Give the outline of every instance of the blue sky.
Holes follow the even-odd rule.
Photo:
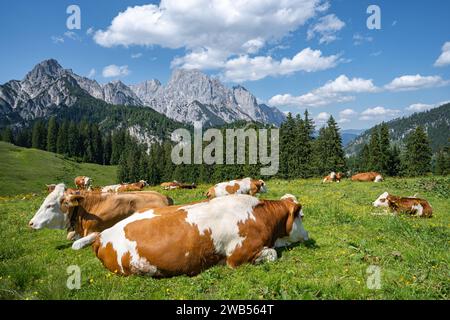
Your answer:
[[[450,99],[450,2],[445,0],[419,1],[287,0],[247,1],[166,0],[161,3],[157,1],[104,0],[100,1],[27,1],[1,2],[0,35],[3,46],[0,52],[0,83],[22,78],[37,62],[54,57],[66,68],[70,68],[78,74],[92,77],[102,83],[117,79],[129,84],[155,78],[166,84],[174,67],[199,68],[211,75],[218,76],[230,86],[241,83],[262,101],[278,107],[283,111],[302,112],[307,108],[321,125],[330,113],[338,120],[342,129],[367,128],[379,122],[431,108]],[[72,3],[81,8],[81,30],[67,30],[67,8]],[[366,25],[368,5],[378,5],[381,11],[381,30],[369,30]]]

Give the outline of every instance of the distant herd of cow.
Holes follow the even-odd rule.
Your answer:
[[[37,230],[45,228],[68,230],[67,239],[74,241],[72,247],[76,250],[92,245],[94,252],[103,265],[112,272],[122,275],[140,274],[156,277],[167,277],[185,274],[192,276],[216,264],[225,264],[233,268],[246,263],[259,263],[277,260],[277,248],[308,240],[308,233],[301,224],[304,218],[302,207],[294,195],[286,194],[279,200],[260,200],[255,195],[267,192],[266,182],[248,178],[216,184],[207,191],[206,200],[175,206],[171,198],[154,191],[140,191],[148,184],[144,181],[93,188],[91,178],[82,176],[75,179],[76,189],[66,188],[65,184],[47,185],[49,194],[29,224],[32,229]],[[372,204],[376,207],[386,207],[397,213],[404,212],[422,217],[432,217],[432,208],[426,200],[413,197],[396,197],[385,192]],[[368,181],[379,182],[383,180],[382,176],[374,171],[353,176],[352,181]],[[182,189],[196,189],[195,184],[183,184],[176,181],[160,184],[165,190]],[[341,173],[331,172],[322,182],[340,182],[343,177]]]

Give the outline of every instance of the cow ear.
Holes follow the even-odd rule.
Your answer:
[[[287,234],[290,234],[291,231],[294,223],[294,220],[300,215],[301,209],[302,208],[301,205],[293,201],[289,201],[288,203],[289,213],[288,218],[286,222],[286,230]]]
[[[64,202],[67,207],[74,207],[79,206],[82,200],[84,200],[84,196],[80,195],[69,195],[68,197],[67,195],[64,201]]]

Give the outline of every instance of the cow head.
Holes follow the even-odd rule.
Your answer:
[[[69,213],[71,208],[79,205],[84,198],[83,196],[66,190],[66,189],[64,184],[60,184],[55,187],[53,192],[49,194],[33,218],[30,220],[29,225],[32,229],[38,230],[46,228],[51,229],[64,229],[68,227],[69,223]]]
[[[54,229],[64,229],[68,222],[67,215],[62,212],[61,205],[62,200],[64,196],[65,190],[65,184],[58,184],[50,194],[46,198],[39,209],[29,223],[29,226],[34,229],[37,230],[45,228]]]
[[[385,192],[379,196],[373,203],[373,206],[376,207],[388,207],[389,205],[389,200],[388,202],[389,193],[387,192]]]
[[[379,182],[383,181],[383,177],[381,175],[377,175],[375,178],[374,182]]]
[[[140,180],[139,183],[144,187],[146,187],[150,185],[146,182],[148,181],[142,180]]]
[[[341,182],[340,181],[344,176],[344,174],[340,172],[339,171],[336,175],[336,177],[335,177],[337,182]]]
[[[284,201],[289,211],[289,214],[286,225],[286,231],[288,236],[276,240],[275,247],[280,247],[303,241],[307,241],[309,239],[308,232],[304,229],[302,221],[304,217],[301,204],[297,200],[295,196],[287,194],[280,198]]]
[[[267,192],[267,188],[266,183],[262,180],[257,180],[255,183],[259,191],[259,193],[265,193]]]

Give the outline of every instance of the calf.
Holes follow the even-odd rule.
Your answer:
[[[66,229],[70,231],[69,236],[73,237],[75,233],[78,240],[73,243],[72,249],[79,249],[93,242],[98,233],[108,228],[142,208],[155,207],[162,207],[174,204],[170,198],[155,192],[148,192],[117,194],[107,194],[83,192],[72,194],[65,192],[65,184],[59,184],[51,194],[49,194],[33,218],[29,221],[29,226],[36,230],[47,228],[52,229]]]
[[[352,181],[369,182],[379,182],[383,181],[383,179],[382,175],[376,172],[367,172],[365,173],[360,173],[352,176],[351,179]]]
[[[81,190],[89,189],[91,185],[92,181],[92,179],[88,177],[84,176],[77,176],[74,181],[77,188]]]
[[[249,178],[238,180],[233,180],[228,182],[224,182],[217,184],[209,189],[206,195],[210,199],[220,197],[233,194],[248,194],[253,196],[259,193],[263,193],[267,192],[266,183],[262,180],[256,180]]]
[[[432,208],[427,200],[414,197],[400,197],[391,195],[387,192],[385,192],[376,199],[372,206],[379,207],[383,207],[388,208],[392,211],[398,213],[406,213],[412,215],[416,215],[420,217],[432,217]]]
[[[302,207],[293,195],[287,195],[278,201],[261,200],[248,195],[232,195],[197,203],[172,207],[142,210],[101,233],[93,245],[94,252],[106,268],[121,275],[140,274],[158,277],[167,277],[185,274],[191,277],[212,266],[223,262],[233,268],[246,263],[257,263],[265,261],[273,261],[277,259],[277,252],[272,248],[284,246],[308,239],[308,234],[304,229],[302,223],[303,216]]]

